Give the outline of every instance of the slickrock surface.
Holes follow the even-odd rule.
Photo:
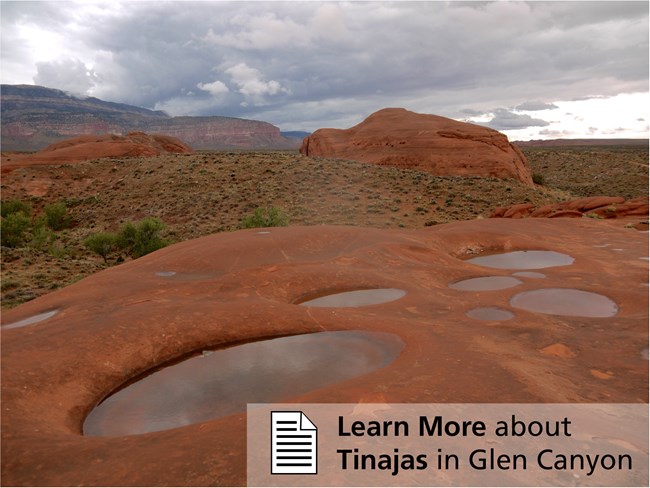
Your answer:
[[[175,429],[132,436],[83,437],[82,421],[98,402],[128,380],[156,366],[196,350],[278,336],[338,330],[363,330],[396,333],[406,346],[393,364],[369,374],[290,398],[285,401],[348,403],[382,401],[394,403],[537,402],[635,403],[648,401],[648,234],[627,228],[621,220],[565,219],[489,219],[452,223],[421,230],[386,230],[337,226],[289,227],[216,234],[176,245],[108,270],[3,313],[2,352],[2,477],[4,485],[128,485],[133,486],[242,485],[246,483],[246,421],[244,413]],[[512,276],[513,270],[484,268],[464,261],[478,254],[518,250],[548,250],[572,255],[574,264],[544,269],[545,279],[519,277],[523,284],[508,289],[480,292],[449,289],[449,282],[484,276]],[[617,304],[617,314],[606,318],[573,317],[530,312],[509,305],[514,294],[543,288],[571,288],[604,295]],[[372,288],[395,288],[407,291],[403,298],[387,303],[355,308],[314,308],[294,304],[304,296]],[[465,315],[470,308],[495,306],[514,313],[514,319],[496,322],[471,319]],[[56,309],[58,313],[30,326],[5,328],[11,324]]]
[[[332,129],[320,129],[304,139],[301,149],[302,154],[314,157],[331,157],[405,168],[415,168],[436,175],[480,176],[516,179],[528,185],[533,186],[531,173],[524,155],[517,147],[509,143],[507,137],[496,130],[435,115],[415,113],[401,108],[387,108],[374,113],[358,125],[346,130]]]
[[[109,134],[80,136],[55,143],[36,153],[25,155],[13,155],[2,158],[2,172],[8,172],[19,167],[34,165],[40,165],[70,163],[106,157],[149,157],[158,156],[169,153],[187,154],[194,152],[190,147],[177,138],[156,134],[146,134],[142,132],[132,132],[124,136]]]
[[[586,215],[598,218],[618,218],[630,216],[647,216],[649,212],[649,200],[647,196],[626,200],[620,197],[595,196],[560,203],[541,206],[537,208],[532,204],[520,204],[509,207],[500,207],[494,210],[490,218],[523,218],[527,217],[540,218],[558,218],[563,217],[580,218]]]

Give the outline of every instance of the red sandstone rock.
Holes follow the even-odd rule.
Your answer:
[[[531,210],[535,208],[534,204],[518,204],[520,205],[515,205],[506,210],[503,216],[505,218],[523,218],[529,215]]]
[[[566,203],[566,208],[570,210],[575,210],[583,212],[602,207],[625,202],[625,199],[621,197],[612,197],[598,196],[596,197],[588,197],[575,200]]]
[[[499,218],[503,217],[505,213],[508,209],[510,207],[497,207],[493,212],[490,218]]]
[[[554,205],[544,205],[531,212],[530,217],[538,218],[543,217],[547,217],[556,211],[556,206]]]
[[[163,431],[131,436],[85,437],[80,433],[84,417],[102,398],[139,374],[193,351],[285,335],[334,330],[368,330],[398,334],[406,345],[398,360],[373,373],[287,399],[291,403],[356,403],[361,400],[394,403],[648,403],[648,363],[641,355],[648,341],[647,265],[647,237],[615,221],[587,219],[485,219],[441,225],[425,230],[386,230],[331,226],[277,228],[260,235],[257,229],[213,235],[180,243],[97,274],[1,314],[4,325],[48,311],[59,310],[52,318],[26,327],[2,330],[2,479],[4,486],[237,486],[246,484],[246,413]],[[543,283],[525,283],[528,288],[576,287],[608,296],[620,306],[612,321],[518,311],[506,327],[489,327],[465,315],[472,307],[506,305],[517,291],[510,289],[473,293],[448,289],[449,282],[486,273],[510,276],[511,270],[490,270],[465,262],[469,250],[488,252],[541,249],[565,253],[576,258],[574,265],[546,269]],[[366,307],[339,309],[299,307],[293,303],[307,293],[395,286],[408,292],[402,299]],[[593,246],[604,241],[623,251]],[[158,271],[177,271],[174,277],[157,276]],[[607,381],[616,371],[625,381]]]
[[[584,215],[580,212],[575,210],[558,210],[546,216],[548,218],[582,218],[583,216]]]
[[[70,163],[106,157],[152,157],[167,153],[193,153],[192,149],[181,141],[173,137],[155,134],[151,135],[140,132],[132,132],[125,136],[121,136],[113,134],[80,136],[55,143],[36,153],[27,155],[13,155],[11,159],[3,158],[1,171],[6,172],[18,167],[37,164],[55,164]]]
[[[509,207],[499,207],[492,213],[491,218],[521,218],[527,216],[534,218],[553,218],[566,217],[575,218],[587,215],[594,215],[604,218],[618,218],[630,216],[643,216],[648,215],[650,211],[648,197],[640,197],[626,201],[623,197],[603,197],[584,198],[556,204],[545,205],[533,210],[534,206],[527,204],[520,204]]]
[[[531,173],[525,157],[518,148],[509,143],[505,135],[487,127],[461,122],[435,115],[414,113],[400,108],[388,108],[376,112],[359,124],[347,130],[331,129],[320,129],[304,139],[300,152],[307,156],[330,157],[404,168],[413,168],[437,175],[479,176],[517,179],[527,185],[533,186]]]

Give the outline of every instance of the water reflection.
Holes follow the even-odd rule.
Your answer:
[[[84,433],[91,436],[124,435],[158,431],[213,419],[244,411],[247,403],[266,403],[283,401],[300,394],[366,374],[390,364],[400,353],[405,345],[398,336],[386,333],[362,331],[337,331],[292,336],[250,343],[202,354],[153,373],[115,393],[95,408],[85,420]]]
[[[481,256],[466,260],[470,263],[486,267],[502,269],[538,269],[550,267],[570,265],[574,262],[574,258],[565,254],[552,251],[545,251],[534,250],[530,251],[516,251],[504,253]]]

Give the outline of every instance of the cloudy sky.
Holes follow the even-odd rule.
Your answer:
[[[567,137],[648,137],[649,106],[649,35],[648,2],[508,2],[310,2],[124,1],[96,2],[0,2],[2,83],[39,85],[165,111],[172,115],[224,115],[269,121],[284,130],[314,130],[321,127],[349,128],[380,108],[395,107],[483,123],[519,140]]]

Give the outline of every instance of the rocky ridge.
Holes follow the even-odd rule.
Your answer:
[[[544,205],[537,207],[531,203],[526,203],[505,207],[499,207],[492,213],[491,218],[557,218],[561,217],[568,218],[576,218],[587,217],[611,219],[632,216],[647,216],[649,212],[649,202],[647,196],[627,200],[622,197],[597,196],[582,198],[560,203]]]

